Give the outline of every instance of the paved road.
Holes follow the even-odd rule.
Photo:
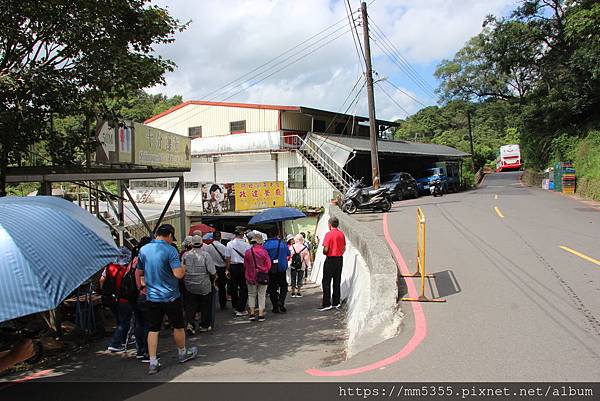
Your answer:
[[[448,299],[444,304],[402,304],[406,315],[401,335],[342,364],[345,368],[365,365],[400,351],[414,335],[417,320],[417,334],[425,335],[424,339],[410,355],[383,369],[352,377],[357,380],[401,380],[466,381],[470,380],[511,381],[567,380],[600,381],[600,266],[558,248],[564,246],[600,261],[600,210],[561,195],[521,186],[518,173],[491,174],[478,190],[435,198],[429,196],[397,203],[388,216],[390,234],[410,269],[414,270],[416,206],[423,208],[427,219],[427,268],[438,276],[431,284],[434,294]],[[356,216],[381,234],[383,225],[381,215],[365,214]],[[421,306],[424,313],[425,326],[418,320]]]

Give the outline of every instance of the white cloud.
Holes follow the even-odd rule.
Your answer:
[[[175,61],[178,66],[175,72],[167,74],[167,86],[153,88],[151,92],[162,92],[170,95],[181,94],[186,99],[196,99],[221,101],[234,94],[230,101],[298,105],[338,111],[344,99],[357,79],[360,70],[355,49],[349,33],[304,58],[299,59],[298,49],[284,56],[290,58],[273,67],[270,72],[289,66],[261,82],[255,83],[269,73],[262,74],[250,81],[256,85],[235,95],[241,88],[212,96],[207,99],[205,95],[270,60],[293,46],[346,17],[344,1],[308,0],[237,0],[193,2],[182,0],[162,0],[157,3],[168,8],[173,16],[183,21],[191,19],[192,23],[186,31],[177,35],[175,43],[157,48],[158,53]],[[429,70],[443,58],[450,57],[472,36],[480,31],[483,18],[488,14],[501,14],[517,0],[376,0],[369,8],[370,16],[392,42],[417,69]],[[405,88],[415,87],[381,52],[377,46],[373,45],[374,68],[414,97],[419,95]],[[376,87],[378,118],[401,118],[406,114]],[[422,107],[408,96],[386,84],[382,84],[391,96],[411,114]],[[366,114],[366,95],[364,91],[357,109],[358,114]],[[346,31],[348,24],[342,23],[338,27],[343,29],[306,52]],[[353,10],[359,9],[359,1],[350,0]],[[432,77],[425,78],[433,85]]]

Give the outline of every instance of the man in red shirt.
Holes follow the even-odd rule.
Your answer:
[[[343,256],[346,246],[346,241],[343,232],[338,229],[339,221],[336,217],[331,217],[328,222],[330,231],[326,234],[323,243],[323,252],[326,256],[324,267],[322,283],[323,293],[323,298],[322,307],[318,310],[323,311],[331,310],[334,307],[338,309],[341,307],[340,298],[340,292],[341,276],[343,264]],[[331,298],[331,282],[333,279],[333,298]]]

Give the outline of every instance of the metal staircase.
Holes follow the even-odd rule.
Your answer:
[[[342,167],[335,162],[322,148],[320,144],[313,140],[309,134],[304,137],[296,135],[285,137],[285,143],[287,148],[295,148],[303,157],[306,160],[317,169],[322,176],[335,188],[341,193],[345,193],[354,178]]]

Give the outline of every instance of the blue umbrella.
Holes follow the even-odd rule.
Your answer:
[[[289,207],[281,207],[275,208],[268,209],[252,217],[249,224],[253,225],[258,224],[263,224],[276,223],[288,220],[292,220],[304,217],[307,217],[304,213],[297,209]]]
[[[120,255],[108,227],[76,205],[63,199],[42,196],[36,197],[14,198],[10,197],[0,198],[0,322],[29,314],[54,308],[82,283],[107,264]]]

